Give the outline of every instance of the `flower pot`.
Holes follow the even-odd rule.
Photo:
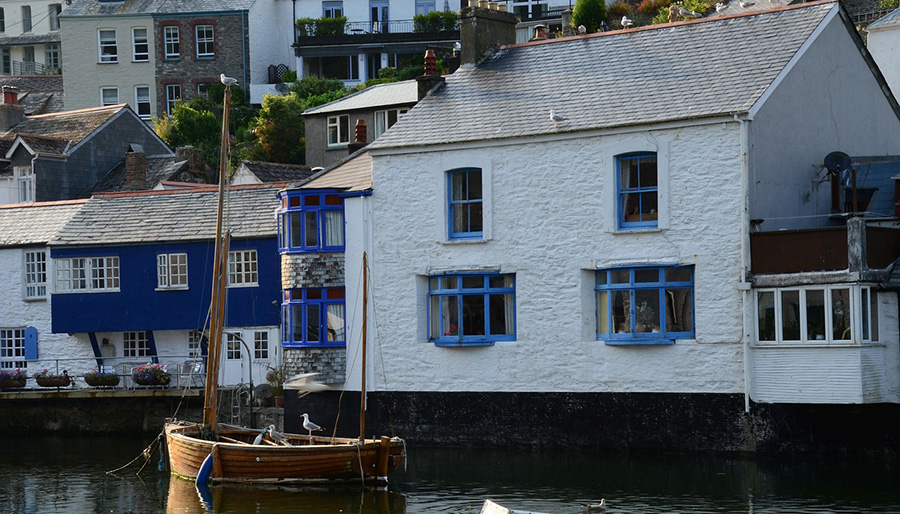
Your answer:
[[[118,385],[120,380],[119,376],[115,374],[105,373],[101,374],[93,373],[89,373],[84,376],[84,380],[89,386],[96,387],[110,387]]]
[[[171,375],[167,373],[163,374],[155,374],[151,375],[141,374],[133,374],[132,377],[135,383],[139,385],[150,386],[159,386],[168,385],[171,380]]]
[[[16,377],[6,376],[4,377],[0,377],[0,389],[4,390],[15,389],[20,389],[25,387],[28,378],[22,377]]]
[[[274,399],[274,403],[275,407],[282,408],[284,407],[284,397],[282,396],[275,396]]]
[[[68,376],[50,375],[48,376],[36,376],[35,379],[38,385],[42,387],[68,387],[70,384],[70,379]]]

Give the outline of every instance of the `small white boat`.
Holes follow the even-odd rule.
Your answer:
[[[545,514],[537,512],[510,509],[496,503],[488,499],[484,501],[480,514]]]

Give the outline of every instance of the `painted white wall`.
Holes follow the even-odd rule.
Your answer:
[[[343,0],[344,16],[348,17],[348,22],[370,22],[369,0]],[[389,4],[389,20],[412,20],[415,14],[415,1],[409,1],[391,0]],[[297,18],[318,18],[323,16],[322,0],[313,2],[297,2]],[[460,0],[449,0],[449,10],[456,13],[460,8]],[[434,0],[436,9],[443,10],[444,6],[444,0]]]
[[[831,204],[829,182],[816,184],[825,156],[832,151],[841,151],[853,156],[900,155],[900,122],[875,78],[839,18],[835,16],[824,26],[818,38],[787,73],[750,122],[750,218],[765,219],[761,229],[767,231],[783,228],[807,228],[827,225]]]
[[[249,11],[248,17],[250,40],[250,62],[251,84],[268,84],[267,71],[269,65],[276,65],[283,64],[294,69],[295,60],[293,47],[295,28],[292,7],[293,2],[288,0],[257,0]],[[298,8],[302,2],[297,2]]]
[[[370,349],[370,389],[401,391],[684,392],[743,393],[742,300],[736,284],[740,281],[741,201],[740,129],[737,123],[716,123],[677,129],[520,141],[488,147],[461,144],[458,148],[374,157],[374,192],[371,198],[372,241],[369,256],[373,283]],[[607,346],[595,338],[594,268],[650,262],[695,264],[696,338],[662,346]],[[467,270],[489,265],[516,276],[516,341],[496,343],[493,347],[455,348],[438,347],[426,342],[426,275],[437,270]],[[648,144],[668,156],[667,180],[668,228],[637,233],[611,233],[610,207],[616,199],[610,185],[618,152],[647,149]],[[445,170],[469,166],[483,168],[489,241],[472,243],[445,241]],[[346,283],[355,284],[355,251],[366,246],[365,238],[350,231],[354,220],[348,215]]]
[[[149,86],[151,116],[158,116],[154,50],[156,46],[152,18],[148,15],[136,16],[76,17],[64,19],[63,45],[65,108],[71,110],[100,106],[100,89],[104,87],[118,87],[119,103],[128,103],[136,113],[135,86]],[[116,29],[118,63],[99,63],[99,29]],[[150,50],[149,62],[132,62],[133,49],[132,28],[146,28]]]
[[[0,205],[18,203],[18,197],[17,182],[14,175],[7,177],[0,177]]]
[[[71,375],[83,373],[96,365],[94,360],[82,360],[91,358],[90,345],[85,347],[74,343],[75,339],[65,334],[54,334],[51,330],[51,304],[50,293],[53,285],[48,283],[48,299],[25,301],[24,278],[24,248],[19,248],[0,249],[0,283],[5,285],[4,294],[0,295],[0,328],[24,328],[30,326],[37,328],[38,346],[38,361],[28,362],[26,371],[29,376],[44,369],[56,372],[58,364],[60,372],[65,368]]]
[[[893,24],[876,29],[869,30],[867,38],[867,48],[877,64],[894,94],[900,93],[900,25]]]

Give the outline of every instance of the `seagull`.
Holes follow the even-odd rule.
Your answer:
[[[605,21],[601,21],[600,28],[601,32],[607,32],[609,29]]]
[[[554,124],[557,128],[562,123],[568,120],[568,118],[560,114],[556,113],[551,109],[550,111],[549,118]]]
[[[303,413],[302,416],[304,420],[303,423],[303,427],[308,430],[310,438],[313,431],[319,431],[323,429],[317,425],[309,420],[307,413]]]
[[[221,83],[227,86],[235,85],[239,84],[238,83],[237,79],[231,77],[227,77],[223,72],[221,75],[220,73],[220,79]]]
[[[269,425],[268,429],[268,433],[270,437],[274,442],[278,443],[282,443],[287,446],[291,446],[284,434],[279,432],[275,431],[275,425]]]
[[[679,5],[679,13],[683,18],[687,19],[698,18],[703,16],[701,14],[687,9]]]
[[[717,12],[721,13],[722,12],[727,9],[727,5],[725,3],[721,2],[717,2],[715,6]]]
[[[591,512],[605,512],[606,509],[605,498],[602,498],[599,503],[593,504],[582,504],[582,511],[586,513]]]
[[[626,16],[622,16],[621,23],[624,28],[627,28],[633,26],[633,21]]]
[[[583,35],[586,34],[586,28],[584,25],[580,25],[577,27],[579,35]]]
[[[295,390],[310,392],[318,392],[332,389],[327,384],[312,379],[320,373],[304,373],[288,378],[284,383],[284,389]]]
[[[260,433],[256,437],[252,443],[254,445],[260,445],[267,431],[268,430],[264,429],[260,431]]]
[[[749,1],[743,0],[741,0],[739,3],[740,7],[745,8],[747,8],[753,5],[754,5],[754,3]]]

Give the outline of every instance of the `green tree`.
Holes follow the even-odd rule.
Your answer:
[[[253,159],[271,162],[302,164],[305,160],[305,134],[302,113],[305,109],[305,103],[298,94],[293,91],[286,96],[266,95],[257,119],[255,128],[256,144],[250,155]]]
[[[208,161],[212,153],[213,158],[218,155],[221,126],[219,119],[211,112],[204,109],[197,109],[189,103],[178,102],[171,117],[165,115],[161,118],[154,119],[155,125],[155,133],[172,148],[189,145],[204,150]],[[211,161],[215,163],[215,158]]]
[[[598,32],[602,23],[606,18],[606,4],[604,0],[577,0],[573,9],[571,23],[574,28],[583,25],[589,33]]]
[[[340,79],[332,78],[326,78],[314,76],[309,76],[293,83],[290,87],[290,91],[297,94],[300,99],[303,100],[312,95],[319,95],[335,91],[346,91],[346,88]]]

